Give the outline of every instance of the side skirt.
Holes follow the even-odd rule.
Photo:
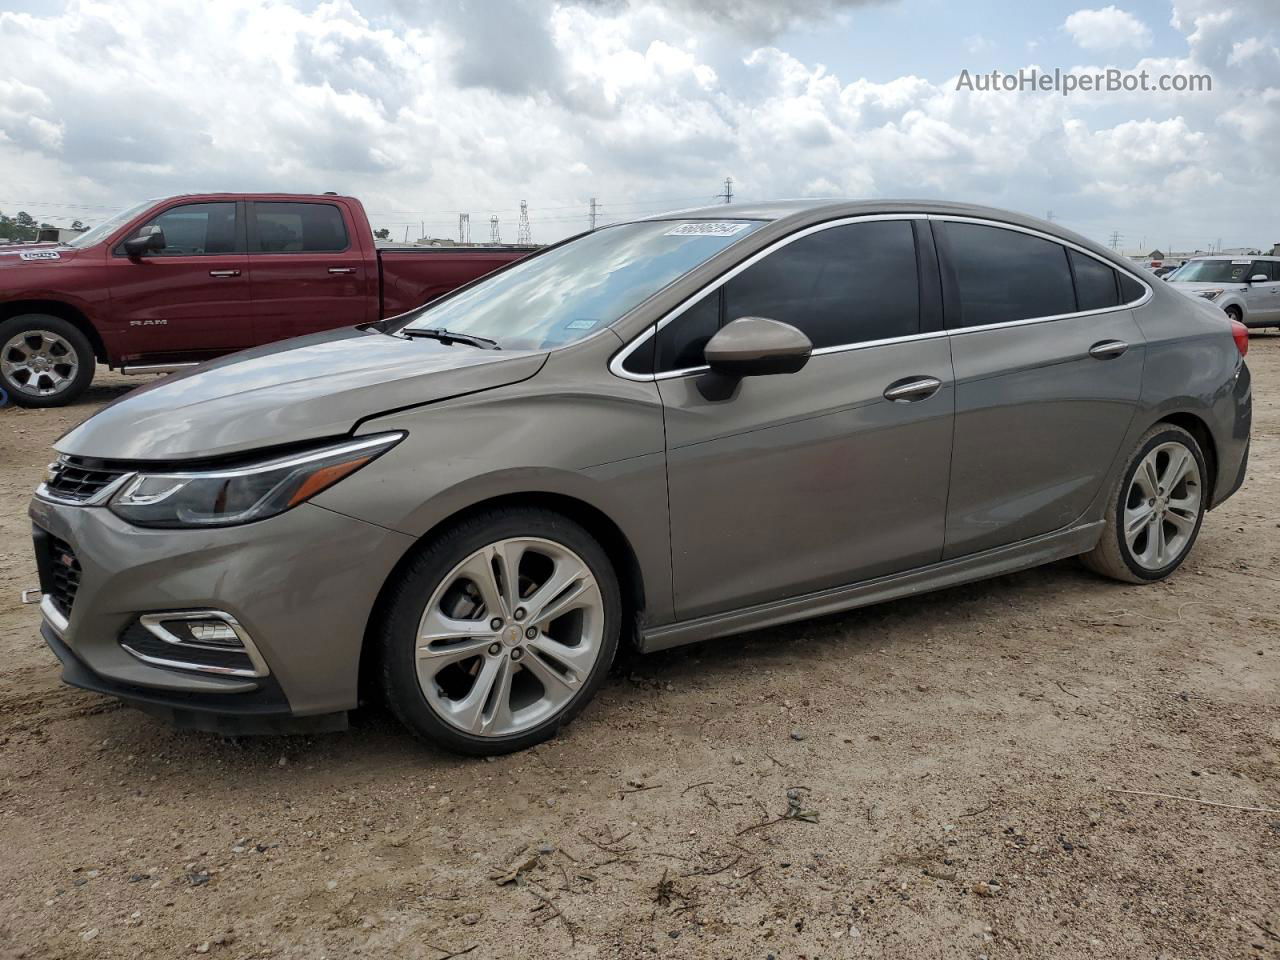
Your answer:
[[[641,632],[639,647],[642,652],[652,652],[722,636],[830,614],[998,576],[1087,552],[1095,546],[1105,523],[1099,520],[966,557],[958,558],[911,571],[728,612],[646,629]]]

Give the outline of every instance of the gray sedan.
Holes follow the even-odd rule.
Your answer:
[[[70,683],[120,698],[191,728],[239,732],[340,728],[364,696],[382,697],[413,732],[450,750],[483,755],[523,748],[551,736],[588,703],[624,642],[648,651],[853,608],[1079,555],[1093,571],[1130,583],[1156,582],[1175,571],[1192,548],[1206,513],[1237,490],[1246,471],[1251,405],[1246,332],[1205,301],[1182,296],[1096,244],[1052,224],[993,209],[932,202],[797,201],[700,209],[607,227],[560,243],[403,317],[247,351],[131,393],[67,434],[32,504],[45,636]]]

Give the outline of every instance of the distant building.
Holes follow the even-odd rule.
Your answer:
[[[52,242],[63,243],[75,238],[88,228],[67,228],[43,227],[37,233],[36,242]]]

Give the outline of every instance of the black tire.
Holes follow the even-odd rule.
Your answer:
[[[534,508],[499,508],[472,516],[420,546],[408,563],[394,574],[397,579],[385,596],[377,631],[382,693],[390,709],[409,730],[427,742],[455,753],[477,756],[496,755],[521,750],[551,738],[586,706],[609,672],[618,649],[622,623],[622,601],[617,576],[604,549],[581,525],[555,512]],[[418,627],[428,602],[437,586],[459,563],[484,546],[507,538],[527,536],[552,540],[572,550],[587,564],[599,587],[604,607],[604,629],[600,653],[586,680],[565,707],[533,728],[510,736],[478,736],[458,729],[441,718],[426,699],[418,681],[416,653]]]
[[[71,322],[56,316],[36,314],[20,314],[0,322],[0,351],[4,350],[14,337],[26,332],[48,331],[63,339],[75,353],[76,369],[64,387],[56,392],[44,396],[25,392],[27,384],[16,379],[7,372],[4,364],[0,362],[0,383],[12,403],[23,407],[40,408],[62,406],[76,399],[88,388],[94,376],[95,358],[93,348],[85,334]]]
[[[1146,432],[1137,445],[1110,496],[1105,517],[1105,528],[1094,550],[1080,556],[1084,565],[1096,573],[1127,583],[1144,584],[1165,579],[1180,566],[1195,544],[1207,509],[1210,489],[1205,457],[1197,440],[1188,431],[1168,423],[1159,423]],[[1200,504],[1194,527],[1186,543],[1171,561],[1158,569],[1148,569],[1137,562],[1123,534],[1119,520],[1136,473],[1147,454],[1156,447],[1171,442],[1181,443],[1193,454],[1199,473]]]
[[[1229,318],[1238,322],[1243,322],[1243,318],[1241,310],[1237,307],[1233,306],[1228,306],[1224,311]]]

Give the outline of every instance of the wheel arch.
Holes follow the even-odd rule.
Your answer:
[[[1156,423],[1168,423],[1183,429],[1192,435],[1200,446],[1206,460],[1207,504],[1214,504],[1218,465],[1218,451],[1211,431],[1206,421],[1194,413],[1183,411],[1163,415]]]
[[[23,314],[43,314],[57,317],[74,325],[87,337],[97,360],[104,364],[110,361],[103,338],[88,316],[80,309],[63,301],[44,299],[24,299],[0,303],[0,322]]]
[[[639,634],[636,624],[646,604],[643,571],[637,554],[628,537],[610,516],[598,507],[571,495],[541,491],[530,491],[496,495],[475,502],[443,518],[415,540],[388,574],[370,611],[362,644],[359,668],[359,689],[362,703],[376,698],[377,661],[379,645],[374,637],[392,585],[424,544],[429,542],[444,530],[477,514],[501,508],[537,508],[560,514],[580,524],[599,540],[617,573],[623,604],[623,641],[635,645]]]

